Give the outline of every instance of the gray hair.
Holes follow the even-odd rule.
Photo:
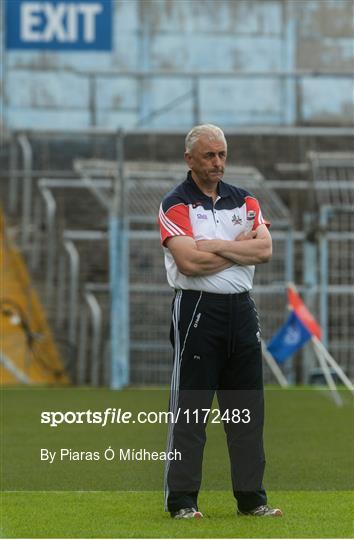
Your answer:
[[[192,128],[187,135],[185,139],[185,149],[189,154],[193,146],[201,136],[206,136],[210,140],[223,140],[227,145],[225,136],[222,130],[218,126],[211,124],[201,124],[203,125],[198,125]]]

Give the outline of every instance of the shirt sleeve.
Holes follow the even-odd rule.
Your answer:
[[[245,196],[246,207],[247,221],[253,222],[252,230],[256,230],[260,225],[265,224],[269,229],[270,225],[270,222],[264,219],[262,213],[259,203],[257,199],[251,196]]]
[[[165,209],[163,204],[161,204],[160,208],[158,221],[160,228],[161,239],[162,245],[165,245],[166,240],[171,237],[178,236],[188,236],[193,237],[193,233],[190,219],[188,206],[182,203],[179,203]]]

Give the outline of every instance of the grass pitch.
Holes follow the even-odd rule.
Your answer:
[[[159,462],[88,463],[70,462],[50,464],[39,460],[40,448],[58,449],[62,447],[101,451],[109,446],[164,450],[167,426],[130,424],[125,426],[70,425],[53,428],[40,424],[40,412],[44,410],[76,411],[81,410],[103,410],[107,407],[119,407],[136,412],[140,410],[165,410],[167,405],[167,390],[129,389],[119,392],[102,389],[26,389],[1,389],[2,412],[1,507],[1,536],[11,538],[29,537],[36,538],[46,537],[99,538],[111,537],[204,538],[297,538],[302,537],[325,538],[353,538],[353,482],[354,468],[353,401],[347,393],[343,392],[344,407],[336,408],[326,390],[300,389],[283,390],[268,389],[266,393],[266,412],[265,443],[267,458],[265,482],[270,503],[283,509],[284,517],[280,519],[243,517],[235,517],[235,503],[231,491],[228,459],[222,425],[209,425],[203,470],[204,474],[199,506],[206,518],[194,521],[173,521],[163,510],[162,480],[163,464]]]
[[[2,535],[9,538],[61,538],[121,538],[256,538],[353,538],[353,500],[351,492],[275,492],[270,494],[271,503],[281,506],[284,512],[284,518],[267,518],[235,517],[235,506],[230,492],[203,492],[200,497],[200,507],[206,517],[202,520],[186,521],[174,521],[162,512],[162,498],[160,493],[150,492],[131,493],[127,492],[75,493],[68,492],[54,493],[7,493],[3,495],[3,516]]]

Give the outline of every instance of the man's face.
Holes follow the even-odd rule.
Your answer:
[[[207,136],[202,136],[194,144],[190,152],[185,152],[185,159],[189,167],[192,171],[195,180],[210,184],[213,183],[217,184],[224,173],[227,154],[227,147],[224,140],[210,140]]]

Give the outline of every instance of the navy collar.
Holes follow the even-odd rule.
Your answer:
[[[186,181],[194,190],[199,196],[204,198],[209,199],[211,198],[201,191],[199,187],[193,179],[191,170],[188,171],[188,172]],[[230,190],[228,184],[227,184],[221,180],[220,180],[217,187],[217,191],[219,196],[223,198],[228,197],[231,195]]]

